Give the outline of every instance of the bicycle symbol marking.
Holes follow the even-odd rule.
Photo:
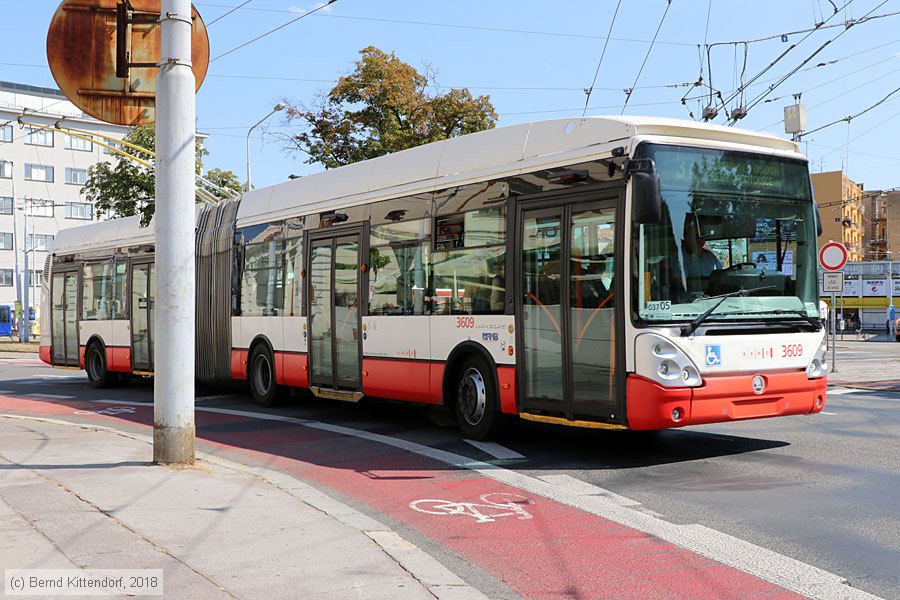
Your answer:
[[[522,507],[532,505],[533,501],[521,496],[514,494],[498,492],[486,494],[479,497],[480,502],[458,502],[436,499],[422,499],[409,503],[410,508],[423,513],[435,515],[461,515],[474,518],[477,523],[493,522],[497,518],[501,517],[514,516],[519,520],[528,520],[534,517]]]

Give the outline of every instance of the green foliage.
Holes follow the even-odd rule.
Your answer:
[[[370,46],[362,50],[353,72],[341,78],[328,94],[319,99],[317,109],[308,110],[288,102],[288,121],[299,121],[304,130],[290,138],[295,148],[307,154],[307,163],[320,163],[327,169],[349,164],[435,141],[492,128],[497,121],[497,114],[487,95],[475,97],[466,89],[454,89],[444,94],[432,95],[428,93],[429,78],[391,54]]]
[[[151,153],[155,151],[155,128],[151,125],[131,128],[126,135],[124,141],[149,151],[145,152],[128,147],[121,148],[127,153],[151,164],[146,166],[118,153],[112,163],[100,162],[89,168],[87,181],[80,193],[95,205],[97,214],[108,214],[113,218],[140,215],[142,225],[146,226],[150,221],[155,211],[155,171],[152,165],[153,159]],[[217,185],[241,191],[240,183],[232,172],[214,169]],[[197,140],[195,173],[200,174],[203,168],[203,158],[209,153]]]
[[[217,168],[212,168],[206,174],[204,178],[220,188],[233,191],[239,194],[243,193],[244,187],[237,175],[233,171],[229,170],[225,171]],[[212,190],[214,194],[219,195],[218,191]]]

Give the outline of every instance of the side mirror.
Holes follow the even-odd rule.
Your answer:
[[[649,172],[643,171],[637,171],[632,174],[632,182],[633,221],[638,224],[655,224],[661,222],[662,204],[660,192],[659,179],[655,169]]]
[[[823,232],[823,226],[817,202],[813,201],[813,207],[814,205],[816,227],[817,237],[822,236]]]

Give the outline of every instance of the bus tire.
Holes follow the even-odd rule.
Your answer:
[[[455,383],[456,399],[454,408],[459,427],[466,438],[481,441],[495,437],[499,431],[502,423],[499,407],[499,395],[494,371],[485,359],[476,355],[470,355],[463,358],[459,365]]]
[[[275,364],[271,353],[265,344],[259,343],[252,351],[249,366],[249,380],[251,393],[257,405],[265,407],[270,407],[276,405],[280,399],[279,388],[276,382]]]
[[[85,369],[91,386],[98,389],[102,389],[112,387],[117,380],[116,374],[108,372],[104,347],[98,342],[93,342],[87,348],[85,354]]]

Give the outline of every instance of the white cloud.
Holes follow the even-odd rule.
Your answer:
[[[288,8],[289,11],[300,14],[304,14],[322,7],[325,7],[318,11],[320,13],[328,13],[332,10],[331,6],[326,6],[330,3],[326,2],[318,2],[309,7],[302,7],[292,6]]]

